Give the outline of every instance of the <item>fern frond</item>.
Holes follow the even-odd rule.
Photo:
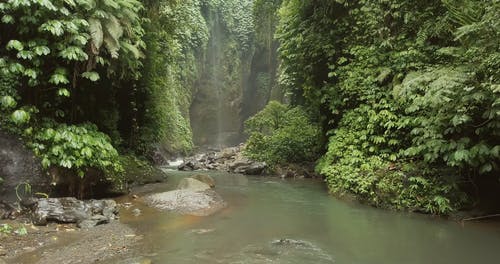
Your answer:
[[[99,50],[103,43],[103,29],[100,20],[93,18],[92,18],[88,21],[89,25],[89,29],[91,37],[92,43],[91,41],[92,48],[92,52],[96,55],[98,54]]]
[[[141,51],[136,45],[133,45],[127,42],[120,42],[121,47],[128,52],[132,53],[135,58],[137,59],[144,58],[145,56]]]

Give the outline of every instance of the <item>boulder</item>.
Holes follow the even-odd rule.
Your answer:
[[[229,169],[234,171],[235,170],[240,167],[249,166],[252,162],[252,161],[246,158],[242,157],[238,157],[238,158],[233,161],[233,162],[229,164]]]
[[[188,158],[190,159],[185,160],[182,164],[178,166],[178,169],[182,171],[189,171],[202,169],[202,165],[197,159],[193,158]]]
[[[226,159],[230,159],[237,155],[240,151],[240,148],[238,147],[230,147],[228,148],[222,149],[218,155],[216,156],[219,158]]]
[[[160,145],[155,145],[152,150],[149,154],[149,159],[153,161],[153,164],[158,165],[156,166],[168,165],[168,157],[166,153]]]
[[[18,216],[20,212],[11,204],[5,201],[0,201],[0,219],[14,219]]]
[[[251,162],[251,163],[244,165],[239,166],[234,168],[234,172],[236,173],[240,173],[248,175],[259,175],[263,173],[267,166],[266,163],[262,162]]]
[[[51,189],[50,184],[51,180],[42,170],[40,161],[35,157],[33,152],[25,147],[22,141],[17,137],[6,133],[0,130],[0,179],[0,199],[10,203],[17,202],[16,191],[16,186],[21,184],[30,186],[33,193],[39,192],[42,193],[49,193]]]
[[[186,189],[194,191],[202,191],[210,189],[211,187],[207,184],[195,179],[191,178],[183,178],[179,183],[177,188],[183,190],[181,189]]]
[[[83,228],[87,228],[108,222],[117,218],[117,214],[118,212],[116,202],[113,200],[92,200],[84,201],[71,197],[67,197],[63,198],[44,198],[34,199],[22,202],[22,205],[30,211],[32,221],[36,225],[44,225],[51,221],[62,223],[77,223],[77,225]]]
[[[215,186],[215,181],[211,176],[204,174],[198,174],[196,175],[190,177],[194,179],[195,179],[204,183],[208,185],[212,188],[216,187]]]
[[[188,189],[183,189],[181,190],[177,190],[154,194],[145,197],[146,202],[151,206],[158,209],[170,211],[183,214],[198,216],[208,216],[226,207],[226,204],[220,196],[214,190],[196,191]]]

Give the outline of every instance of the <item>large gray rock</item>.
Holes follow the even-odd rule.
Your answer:
[[[30,184],[33,193],[37,192],[46,193],[50,192],[50,177],[43,173],[39,160],[34,156],[33,152],[26,148],[21,140],[14,136],[1,131],[0,132],[0,176],[3,180],[0,184],[0,200],[4,200],[10,202],[16,202],[17,200],[15,188],[20,184]]]
[[[239,157],[236,159],[228,165],[230,169],[234,171],[235,170],[240,167],[247,166],[248,166],[253,162],[248,159],[243,157]]]
[[[210,190],[200,191],[195,191],[188,189],[184,189],[182,190],[177,190],[154,194],[145,197],[146,202],[151,206],[161,210],[172,211],[181,214],[200,216],[208,216],[226,207],[226,205],[221,196],[214,191]]]
[[[204,174],[198,174],[196,175],[190,177],[194,179],[195,179],[204,183],[208,185],[212,188],[216,187],[215,186],[215,181],[211,176]]]
[[[202,191],[210,189],[211,187],[207,184],[195,179],[191,178],[184,178],[179,182],[178,187],[178,189],[186,189],[194,191]]]
[[[263,173],[267,166],[266,163],[253,161],[246,158],[239,157],[239,158],[229,165],[229,167],[232,171],[236,173],[240,173],[248,175],[259,175]]]
[[[178,169],[182,171],[186,171],[199,170],[203,168],[202,164],[196,159],[194,158],[190,158],[186,160],[182,163],[182,164],[178,166]]]
[[[23,202],[22,204],[30,211],[32,220],[35,225],[44,225],[51,221],[62,223],[77,223],[79,227],[87,228],[108,222],[115,219],[118,212],[117,206],[115,200],[92,200],[84,201],[71,197],[66,197],[64,198],[41,198]]]
[[[234,172],[249,175],[259,175],[263,174],[267,166],[266,163],[262,162],[254,162],[248,165],[238,167],[234,169]]]

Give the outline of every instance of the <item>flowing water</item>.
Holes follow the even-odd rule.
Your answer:
[[[453,222],[417,214],[392,212],[337,200],[328,195],[322,182],[311,180],[283,180],[276,178],[248,177],[240,175],[221,173],[210,173],[218,183],[216,189],[228,203],[228,207],[217,214],[207,217],[180,216],[137,205],[143,211],[140,217],[133,216],[130,209],[121,213],[123,222],[132,226],[144,237],[136,250],[155,263],[294,263],[298,264],[347,263],[355,264],[428,263],[500,263],[500,226],[493,224],[483,225],[473,224],[461,225]],[[150,186],[145,192],[170,190],[180,178],[190,175],[184,172],[170,172],[169,183]]]

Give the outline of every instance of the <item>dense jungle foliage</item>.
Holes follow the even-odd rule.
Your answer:
[[[122,101],[116,100],[120,96],[127,96],[131,90],[120,89],[123,84],[136,82],[139,78],[145,44],[143,40],[144,31],[142,25],[144,20],[140,15],[144,6],[137,0],[105,1],[83,0],[48,1],[21,0],[0,2],[1,23],[0,28],[0,53],[1,79],[0,92],[2,107],[2,117],[0,121],[3,128],[23,135],[28,143],[42,160],[43,167],[47,169],[53,166],[65,168],[72,171],[76,175],[83,177],[88,169],[93,168],[113,174],[121,173],[121,167],[116,149],[112,145],[118,146],[122,140],[118,127],[120,107],[127,108],[133,99]],[[102,131],[108,134],[100,133],[97,127]]]
[[[158,153],[187,154],[194,148],[194,143],[209,143],[221,129],[231,131],[240,129],[240,122],[258,112],[270,100],[286,101],[288,106],[274,101],[246,122],[248,156],[274,164],[318,160],[317,172],[324,175],[332,194],[352,194],[370,204],[389,208],[445,214],[481,202],[482,186],[488,184],[493,193],[499,191],[500,67],[500,0],[419,1],[399,0],[224,0],[7,0],[0,2],[0,127],[21,136],[39,157],[45,168],[62,167],[81,177],[90,169],[98,169],[110,175],[119,175],[124,171],[121,160],[136,160],[135,156],[151,160],[159,159]]]
[[[0,74],[1,128],[14,133],[20,134],[41,159],[43,167],[47,169],[53,166],[65,168],[82,177],[89,168],[99,169],[111,175],[118,175],[123,171],[117,149],[123,154],[131,152],[146,158],[155,158],[152,154],[158,149],[173,153],[186,153],[192,149],[192,136],[189,120],[189,110],[192,86],[197,77],[196,55],[204,49],[209,38],[205,19],[201,11],[212,1],[196,1],[78,0],[11,0],[0,3]]]
[[[279,80],[291,96],[292,104],[302,105],[321,119],[323,129],[329,138],[325,155],[320,160],[316,170],[325,176],[331,191],[338,194],[350,193],[371,204],[392,208],[413,210],[434,213],[447,213],[474,202],[477,197],[465,198],[462,191],[470,192],[481,178],[497,178],[499,170],[500,93],[499,76],[500,5],[498,0],[425,1],[417,3],[403,0],[315,1],[284,0],[279,10],[280,20],[277,32],[281,62]]]
[[[20,135],[41,159],[44,168],[61,167],[83,178],[89,169],[98,169],[116,177],[123,173],[123,160],[144,165],[136,158],[164,162],[164,155],[186,155],[194,148],[192,126],[202,114],[210,117],[199,119],[213,125],[219,123],[211,119],[216,111],[212,98],[230,101],[231,109],[221,109],[236,116],[228,121],[239,124],[240,102],[252,92],[244,85],[249,77],[253,54],[258,52],[255,46],[255,28],[252,9],[253,1],[185,0],[9,0],[0,2],[0,78],[1,128]],[[251,76],[263,76],[250,81],[261,88],[260,106],[265,104],[272,85],[271,71],[277,67],[275,62],[273,68],[257,69]],[[261,28],[260,33],[272,41],[273,31],[267,33]],[[273,29],[278,16],[272,11],[268,16],[273,19]],[[197,132],[210,130],[206,123],[201,125]],[[204,101],[209,102],[193,108],[193,101]],[[253,114],[259,109],[247,107],[247,115]],[[265,58],[277,56],[265,54]]]

